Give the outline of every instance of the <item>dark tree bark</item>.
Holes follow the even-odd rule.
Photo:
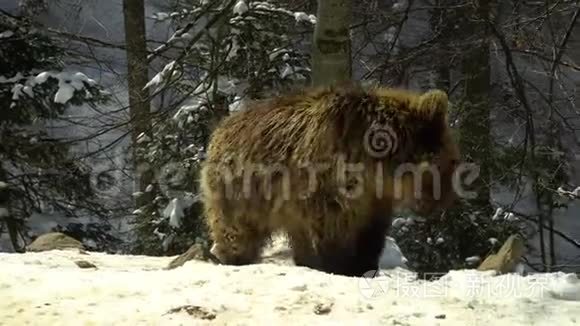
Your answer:
[[[490,191],[491,175],[490,166],[492,154],[490,128],[491,87],[490,72],[490,47],[489,43],[490,35],[488,23],[492,1],[484,0],[477,0],[466,4],[462,29],[467,43],[462,61],[462,72],[464,80],[463,87],[463,97],[466,102],[464,115],[462,116],[461,133],[470,137],[461,137],[460,147],[467,160],[480,165],[480,176],[472,186],[478,195],[471,203],[483,212],[490,211]]]
[[[23,242],[19,241],[19,237],[22,240],[21,233],[24,227],[22,221],[16,218],[10,214],[9,205],[10,207],[10,189],[7,185],[0,187],[0,207],[6,210],[0,218],[0,234],[2,234],[3,225],[5,225],[9,235],[14,252],[24,252]],[[7,174],[0,162],[0,182],[5,182],[7,178]]]
[[[312,85],[317,86],[341,83],[350,80],[352,72],[351,45],[349,27],[350,27],[352,12],[352,0],[318,0],[317,22],[314,34],[312,53]]]
[[[144,0],[124,0],[123,5],[127,61],[130,114],[132,125],[132,136],[135,174],[137,174],[136,181],[136,191],[144,192],[144,195],[137,198],[136,203],[138,208],[150,202],[153,192],[145,192],[146,187],[153,182],[153,173],[152,168],[145,163],[141,158],[138,139],[141,134],[148,135],[151,129],[150,122],[150,105],[149,92],[145,87],[149,79],[146,40]]]

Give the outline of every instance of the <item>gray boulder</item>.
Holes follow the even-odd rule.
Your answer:
[[[53,250],[59,250],[72,249],[85,250],[84,245],[79,241],[73,238],[62,233],[57,232],[53,232],[44,234],[38,237],[31,243],[26,247],[26,251],[31,252],[37,252]]]

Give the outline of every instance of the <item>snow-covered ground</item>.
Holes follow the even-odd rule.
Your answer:
[[[265,325],[327,325],[331,324],[360,325],[573,325],[580,324],[580,282],[574,274],[559,273],[523,276],[517,275],[493,276],[491,272],[453,271],[437,281],[427,282],[414,279],[414,274],[401,268],[381,271],[376,279],[342,277],[293,266],[282,248],[276,248],[266,253],[264,263],[241,267],[221,266],[199,261],[191,261],[174,270],[164,269],[173,257],[124,256],[95,253],[82,254],[75,251],[56,251],[20,254],[0,253],[0,325]],[[80,268],[74,263],[80,259],[94,264],[96,268]]]

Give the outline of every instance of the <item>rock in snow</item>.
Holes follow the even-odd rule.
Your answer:
[[[39,236],[30,244],[26,248],[27,251],[34,252],[55,250],[76,249],[85,249],[81,242],[73,238],[62,233],[56,232],[51,232]]]
[[[471,270],[452,271],[436,281],[418,281],[414,274],[401,268],[380,271],[374,279],[346,277],[328,274],[288,264],[287,252],[276,259],[276,249],[268,253],[263,263],[244,266],[222,266],[209,262],[192,260],[175,269],[167,270],[166,266],[174,257],[125,256],[91,252],[85,256],[71,250],[19,254],[0,253],[0,321],[6,325],[282,325],[549,325],[577,325],[580,321],[580,282],[574,274],[554,273],[523,276],[515,274],[495,276],[490,272]],[[85,259],[97,268],[81,268],[74,263]]]
[[[519,235],[511,235],[497,253],[489,256],[485,259],[477,269],[481,271],[494,270],[499,273],[505,273],[514,272],[514,271],[525,251],[524,241]]]

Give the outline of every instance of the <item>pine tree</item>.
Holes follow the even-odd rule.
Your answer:
[[[73,216],[80,210],[102,213],[102,206],[94,195],[90,180],[90,168],[75,156],[71,150],[74,140],[61,135],[49,128],[50,124],[58,125],[63,120],[66,109],[85,103],[106,103],[107,96],[94,81],[82,73],[65,71],[61,59],[65,55],[58,41],[49,37],[25,18],[0,14],[0,100],[0,175],[0,235],[7,230],[15,251],[22,251],[30,236],[27,231],[26,219],[32,214],[58,210],[67,216]]]

